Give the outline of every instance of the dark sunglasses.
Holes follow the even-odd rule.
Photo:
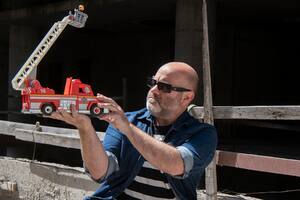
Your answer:
[[[147,81],[147,86],[151,88],[155,86],[156,84],[158,89],[159,90],[166,93],[170,93],[172,91],[183,92],[190,91],[192,90],[184,88],[178,87],[173,87],[172,85],[165,83],[157,81],[156,80],[152,78],[148,78]]]

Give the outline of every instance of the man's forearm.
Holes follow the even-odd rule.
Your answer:
[[[79,129],[81,148],[82,157],[85,164],[91,175],[94,179],[98,179],[105,175],[108,165],[108,158],[106,153],[101,142],[98,137],[92,125],[88,125],[81,129]]]
[[[145,159],[160,170],[164,172],[168,173],[172,175],[179,175],[183,174],[184,170],[184,164],[179,152],[176,148],[164,143],[157,140],[146,134],[134,125],[130,124],[130,127],[126,133],[126,135],[136,149],[142,154]]]

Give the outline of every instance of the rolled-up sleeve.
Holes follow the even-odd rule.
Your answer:
[[[184,163],[184,173],[181,175],[173,176],[174,178],[183,179],[189,177],[191,174],[196,173],[203,170],[210,163],[214,156],[217,144],[217,136],[215,128],[211,126],[207,125],[197,134],[195,134],[184,142],[184,143],[179,146],[175,147],[180,153],[181,156]]]
[[[100,183],[105,180],[111,175],[115,172],[119,170],[119,165],[120,149],[122,138],[122,134],[116,129],[112,126],[110,124],[106,131],[106,133],[104,139],[102,143],[104,147],[106,153],[108,157],[108,167],[105,175],[96,181]]]
[[[184,165],[184,173],[181,175],[174,176],[174,177],[179,178],[183,178],[187,177],[190,171],[192,170],[194,162],[193,155],[191,151],[185,147],[183,146],[179,146],[175,148],[179,151],[179,152],[183,161]]]
[[[100,183],[108,177],[113,173],[114,173],[114,172],[119,170],[119,166],[118,161],[115,155],[112,153],[108,151],[106,151],[106,153],[108,157],[108,167],[106,173],[103,175],[104,176],[98,179],[94,179],[90,174],[88,168],[84,165],[85,172],[88,173],[91,178],[95,181],[99,183]]]

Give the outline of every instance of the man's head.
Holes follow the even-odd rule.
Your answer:
[[[190,66],[184,63],[180,62],[171,62],[166,64],[159,68],[153,79],[148,81],[150,82],[147,84],[151,86],[147,96],[147,107],[151,114],[155,116],[159,125],[167,125],[173,123],[186,109],[192,100],[194,99],[197,88],[198,82],[198,76],[196,71]]]

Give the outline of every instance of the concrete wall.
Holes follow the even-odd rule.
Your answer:
[[[14,159],[6,157],[0,157],[0,167],[1,171],[0,176],[0,199],[6,199],[19,200],[24,199],[63,200],[82,200],[83,197],[87,195],[91,195],[94,190],[98,187],[98,184],[93,181],[84,173],[82,168],[73,168],[57,164],[45,163],[23,159]]]

